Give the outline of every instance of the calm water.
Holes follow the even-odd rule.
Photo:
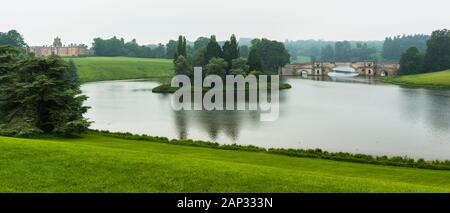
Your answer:
[[[153,94],[150,89],[157,86],[158,82],[138,81],[118,81],[91,83],[82,86],[83,92],[90,97],[86,104],[92,107],[86,115],[93,122],[92,128],[105,130],[164,136],[171,138],[187,138],[217,141],[223,143],[249,144],[264,147],[301,148],[319,148],[334,152],[339,151],[380,155],[396,155],[430,159],[450,159],[450,90],[442,91],[419,89],[409,89],[396,86],[379,84],[376,80],[370,79],[358,78],[350,82],[334,82],[323,79],[310,80],[291,78],[287,80],[294,88],[280,92],[280,118],[273,122],[260,122],[258,111],[188,111],[176,112],[171,109],[171,95]]]

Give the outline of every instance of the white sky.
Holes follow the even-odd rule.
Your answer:
[[[179,34],[185,35],[188,40],[194,40],[198,37],[214,34],[221,40],[227,39],[233,33],[240,37],[265,37],[282,41],[286,39],[294,40],[302,39],[349,40],[381,40],[388,36],[400,34],[429,33],[434,29],[450,28],[450,1],[446,0],[287,0],[250,0],[147,0],[2,0],[0,16],[0,32],[16,29],[24,35],[26,42],[30,45],[38,45],[51,44],[54,37],[60,36],[64,44],[73,43],[83,43],[90,46],[94,37],[108,38],[115,35],[130,40],[135,37],[140,44],[166,42],[170,39],[176,39]]]

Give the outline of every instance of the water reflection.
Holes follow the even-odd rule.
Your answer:
[[[424,109],[426,114],[429,125],[432,125],[434,130],[439,130],[443,132],[450,132],[450,114],[448,109],[442,108],[442,106],[448,106],[450,99],[450,93],[447,91],[440,91],[424,90],[424,96],[428,100],[424,102],[428,105]],[[446,142],[450,143],[450,141]]]
[[[201,131],[207,132],[209,139],[214,141],[218,139],[220,134],[224,134],[230,141],[234,143],[238,141],[239,137],[239,131],[243,128],[242,124],[251,125],[258,125],[259,121],[259,111],[246,110],[244,111],[219,111],[215,110],[211,111],[206,111],[183,110],[179,111],[172,111],[174,116],[179,138],[184,139],[190,138],[188,132],[189,127],[199,127]]]
[[[91,83],[82,85],[83,92],[91,98],[85,104],[92,107],[86,116],[95,122],[91,128],[162,136],[173,138],[211,140],[221,143],[234,143],[267,147],[298,148],[319,148],[335,152],[340,151],[381,155],[396,155],[432,159],[450,159],[450,91],[411,89],[379,83],[377,79],[362,77],[338,82],[322,77],[311,79],[289,78],[292,89],[280,92],[280,118],[273,122],[260,122],[260,111],[173,111],[171,107],[171,95],[152,94],[149,90],[159,84],[155,82],[146,82],[122,81]]]

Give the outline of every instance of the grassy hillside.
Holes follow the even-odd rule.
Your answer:
[[[341,162],[317,159],[299,158],[254,152],[222,150],[152,142],[134,141],[102,136],[96,133],[90,133],[78,139],[24,139],[0,137],[0,192],[450,192],[450,171],[442,171]]]
[[[117,80],[143,78],[160,77],[165,77],[173,75],[173,65],[172,60],[166,59],[153,59],[139,58],[117,57],[81,57],[79,58],[73,58],[78,70],[81,81],[86,82],[108,80]],[[66,60],[70,60],[67,57]]]
[[[382,79],[383,82],[391,83],[406,86],[416,87],[439,88],[450,88],[450,70],[446,70],[446,71],[437,72],[421,74],[401,76],[389,77]]]

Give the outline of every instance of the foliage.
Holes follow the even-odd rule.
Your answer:
[[[262,39],[255,39],[252,41],[252,45],[248,59],[248,62],[251,70],[255,69],[260,70],[268,71],[270,73],[276,73],[279,67],[281,67],[290,62],[290,56],[282,43],[274,40],[272,41],[264,38]]]
[[[220,58],[212,58],[206,66],[205,75],[217,75],[221,77],[224,80],[227,73],[227,69],[228,65],[226,61],[224,59]]]
[[[172,87],[171,84],[162,84],[152,89],[152,93],[156,93],[169,94],[175,93],[179,88],[180,87]]]
[[[335,53],[334,49],[332,45],[327,45],[321,49],[321,54],[320,59],[323,61],[335,61]]]
[[[400,61],[400,68],[397,72],[398,75],[402,75],[415,74],[420,73],[424,71],[425,59],[424,57],[419,51],[416,47],[410,47],[406,52],[402,54]]]
[[[0,95],[4,95],[2,91],[5,91],[10,87],[14,85],[14,83],[12,79],[14,70],[18,69],[17,68],[17,63],[19,60],[19,51],[13,47],[9,46],[0,45]],[[3,119],[8,115],[4,112],[6,111],[1,108],[7,107],[8,103],[7,103],[2,99],[4,98],[0,96],[0,124],[6,121]],[[5,129],[4,127],[0,127],[0,130]]]
[[[166,45],[166,54],[165,58],[172,59],[174,59],[175,55],[177,52],[178,42],[174,40],[170,40]]]
[[[181,55],[175,60],[174,61],[174,66],[175,74],[178,75],[186,75],[190,77],[193,77],[193,70],[187,59],[182,55]]]
[[[230,39],[230,41],[226,41],[223,46],[223,58],[228,64],[228,69],[231,68],[232,62],[235,59],[239,58],[239,53],[240,55],[238,44],[235,35],[232,35]]]
[[[391,37],[387,37],[384,42],[383,44],[382,55],[385,60],[392,61],[398,61],[400,58],[403,52],[405,52],[408,48],[412,47],[416,47],[421,53],[425,53],[427,48],[426,46],[426,42],[430,37],[431,36],[421,34],[418,34],[414,35],[406,35]]]
[[[202,67],[207,64],[207,62],[205,56],[206,52],[206,48],[203,48],[196,50],[190,58],[189,58],[193,66],[200,67]]]
[[[125,44],[123,39],[119,39],[114,36],[113,38],[107,39],[106,40],[99,38],[95,38],[94,41],[93,46],[92,48],[97,56],[121,56],[125,55],[125,51],[124,46]]]
[[[450,30],[445,29],[441,30],[437,30],[432,33],[431,38],[427,42],[426,64],[426,68],[428,72],[436,71],[440,71],[450,69]]]
[[[15,30],[11,30],[5,33],[1,32],[0,33],[0,45],[8,45],[12,47],[19,48],[25,48],[27,45],[24,40],[23,36]]]
[[[205,37],[199,37],[194,43],[194,48],[193,46],[194,51],[197,51],[202,49],[206,49],[208,44],[210,41],[210,39]]]
[[[249,70],[249,65],[247,64],[247,60],[244,58],[238,58],[232,60],[232,65],[230,70],[230,74],[233,75],[244,75],[244,76],[248,74]]]
[[[166,53],[166,48],[163,44],[159,44],[153,47],[140,45],[137,42],[135,38],[129,42],[125,42],[123,38],[119,39],[115,36],[109,39],[95,38],[92,49],[93,49],[96,56],[124,56],[144,58],[161,58],[165,57],[168,53]],[[174,57],[172,55],[170,58]]]
[[[432,161],[426,161],[423,159],[414,159],[405,157],[393,156],[395,157],[379,156],[374,156],[362,154],[356,154],[341,152],[336,152],[336,153],[324,151],[320,149],[294,149],[272,148],[267,149],[254,146],[251,145],[247,146],[234,144],[230,145],[225,144],[221,145],[214,142],[186,140],[170,139],[163,137],[156,137],[144,135],[134,135],[130,133],[111,133],[108,131],[97,131],[106,136],[116,137],[121,139],[168,143],[172,144],[192,146],[213,148],[217,149],[234,150],[261,152],[265,152],[282,155],[297,157],[319,158],[340,161],[375,164],[383,165],[418,168],[442,170],[450,170],[450,161],[440,161],[436,160]]]
[[[352,54],[352,48],[350,42],[346,41],[341,41],[343,42],[336,42],[335,45],[335,59],[338,61],[346,61],[350,59]]]
[[[238,43],[234,34],[233,34],[230,39],[230,50],[228,54],[228,58],[225,58],[225,60],[229,61],[231,65],[231,61],[240,57],[240,52]]]
[[[298,57],[308,58],[312,59],[310,61],[320,60],[323,61],[336,61],[334,50],[335,46],[338,41],[310,40],[300,40],[294,41],[288,40],[283,43],[291,56],[291,61],[295,61]],[[353,60],[372,60],[377,58],[381,51],[383,43],[383,41],[347,41],[350,45],[352,50],[351,56],[347,54],[347,56],[340,59],[342,60],[348,61]],[[358,50],[358,46],[366,47]],[[368,56],[367,52],[370,52],[370,55]],[[343,44],[342,40],[340,43]]]
[[[66,75],[66,79],[74,85],[71,86],[76,86],[80,84],[77,68],[75,63],[71,58],[68,62],[68,71]]]
[[[90,123],[82,116],[88,109],[82,106],[83,102],[87,97],[81,94],[78,82],[72,79],[69,67],[69,65],[57,56],[52,56],[48,58],[34,58],[18,61],[13,72],[2,73],[1,78],[8,82],[0,87],[0,111],[4,114],[3,121],[4,125],[2,129],[3,134],[22,136],[39,133],[55,133],[64,135],[77,134],[87,130]]]
[[[186,39],[185,37],[180,35],[178,40],[177,51],[175,55],[174,60],[175,60],[180,56],[184,56],[182,57],[187,58],[187,54]]]
[[[245,45],[241,45],[243,46],[239,46],[239,53],[240,57],[244,57],[247,58],[249,54],[249,46]]]
[[[206,48],[205,59],[205,61],[209,62],[212,58],[221,58],[222,56],[222,50],[220,46],[216,40],[216,37],[213,35],[212,35],[208,44]]]

